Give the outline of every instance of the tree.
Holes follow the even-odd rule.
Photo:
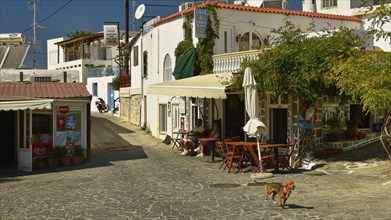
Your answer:
[[[335,66],[335,70],[332,77],[335,81],[341,93],[348,95],[353,101],[361,103],[365,111],[368,110],[369,112],[376,113],[380,108],[388,112],[391,111],[391,73],[389,72],[391,68],[391,53],[383,52],[360,51],[360,52],[354,54],[345,61]]]
[[[70,32],[66,34],[67,37],[72,38],[76,38],[84,36],[87,36],[92,34],[93,33],[87,30],[78,30],[74,32]]]
[[[259,59],[257,60],[244,63],[244,67],[250,66],[255,74],[258,90],[275,97],[286,94],[293,96],[298,96],[306,100],[314,100],[319,93],[334,96],[340,96],[345,99],[337,87],[336,83],[327,73],[331,72],[335,64],[339,62],[343,62],[349,58],[351,53],[357,50],[363,43],[358,37],[353,34],[353,31],[342,27],[340,31],[332,32],[327,32],[316,37],[309,37],[303,34],[300,29],[287,22],[286,26],[274,31],[278,36],[271,40],[272,48],[263,50],[259,55]],[[236,87],[241,90],[242,75],[240,74],[236,83]]]
[[[382,28],[386,24],[390,25],[391,21],[391,8],[389,4],[391,0],[379,0],[378,3],[379,5],[375,7],[372,3],[372,0],[362,0],[362,6],[368,9],[369,20],[371,23],[370,31],[375,34],[375,38],[377,39],[382,38],[387,39],[391,39],[391,32],[388,30]]]

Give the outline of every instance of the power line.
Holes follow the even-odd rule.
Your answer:
[[[44,22],[53,16],[61,10],[66,6],[74,0],[70,0],[62,6],[51,14],[44,19],[39,22],[39,23],[43,23]],[[33,28],[31,27],[30,27],[25,30],[21,32],[23,33]]]

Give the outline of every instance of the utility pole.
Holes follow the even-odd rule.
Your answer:
[[[125,45],[129,44],[128,43],[129,35],[129,0],[126,0],[125,3],[125,20],[126,18],[125,25]],[[125,64],[124,66],[125,70],[125,74],[129,75],[129,65],[128,67],[130,55],[128,52],[128,56],[125,57]]]
[[[135,9],[136,1],[132,1],[132,30],[135,30]]]
[[[33,22],[32,26],[33,30],[33,69],[36,69],[36,58],[37,42],[36,29],[39,28],[43,28],[41,25],[40,27],[38,23],[36,23],[36,16],[37,6],[37,2],[39,2],[39,0],[29,0],[28,3],[29,8],[33,10]]]

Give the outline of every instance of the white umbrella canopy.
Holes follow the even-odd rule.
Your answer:
[[[243,82],[242,86],[244,87],[245,93],[245,103],[246,111],[249,116],[249,120],[243,128],[244,131],[251,137],[262,136],[262,135],[267,133],[268,131],[266,125],[257,118],[258,108],[259,108],[258,93],[256,87],[256,82],[254,76],[251,71],[251,67],[247,67],[245,70]]]
[[[256,87],[256,82],[253,74],[250,67],[246,67],[244,74],[243,85],[245,92],[245,101],[246,111],[249,116],[249,120],[243,128],[244,131],[251,137],[256,137],[257,141],[258,154],[261,174],[263,173],[261,154],[259,143],[259,137],[268,132],[267,127],[261,122],[257,116],[259,109],[258,93]],[[271,175],[266,175],[265,178],[273,176]]]

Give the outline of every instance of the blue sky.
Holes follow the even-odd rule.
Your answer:
[[[125,0],[39,0],[38,9],[36,15],[36,22],[44,28],[37,29],[37,38],[41,44],[36,53],[37,64],[37,68],[46,68],[46,40],[54,38],[66,36],[66,33],[73,32],[77,30],[88,30],[92,32],[99,32],[103,30],[103,22],[120,22],[120,28],[125,29]],[[26,41],[33,42],[33,31],[31,28],[33,21],[33,10],[28,8],[28,0],[0,0],[0,33],[23,33],[26,37]],[[142,3],[146,5],[145,16],[147,20],[159,15],[163,17],[169,15],[178,11],[178,6],[183,2],[189,2],[197,0],[140,0],[135,2],[135,8]],[[288,0],[288,9],[301,10],[301,0]],[[32,68],[33,51],[31,47],[29,53],[26,59],[25,64],[26,68]],[[139,29],[141,23],[138,20],[134,28]],[[130,4],[130,13],[132,10],[132,0],[129,0]],[[233,0],[228,1],[233,4]],[[130,15],[130,24],[132,19]]]

